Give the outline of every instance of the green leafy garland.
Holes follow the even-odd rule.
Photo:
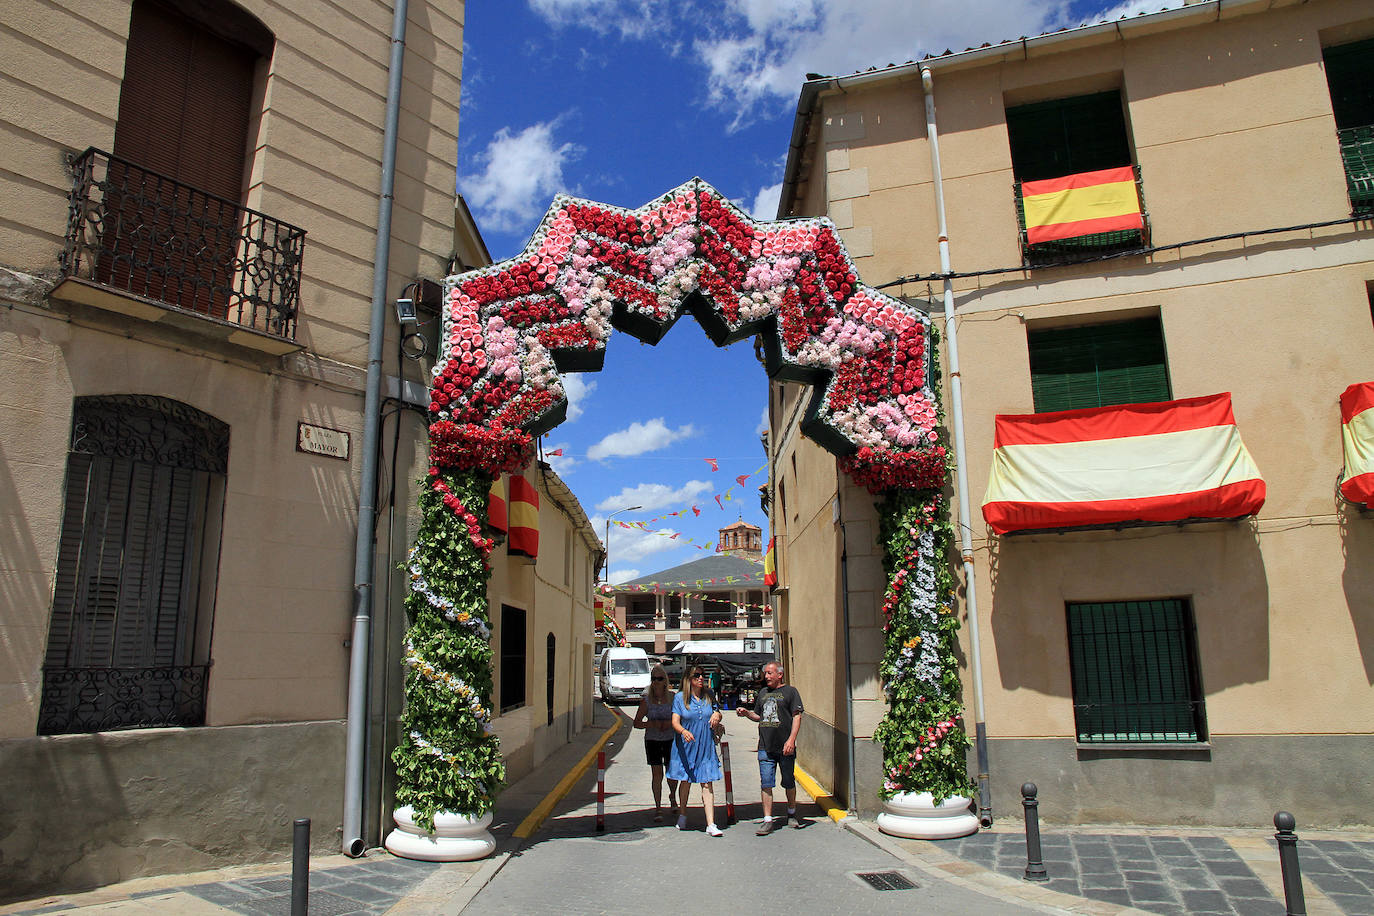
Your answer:
[[[943,496],[948,469],[942,460],[937,468],[907,464],[905,477],[895,477],[876,463],[849,473],[878,497],[879,531],[888,583],[884,594],[885,644],[879,671],[889,708],[874,733],[884,752],[884,783],[879,795],[885,799],[901,793],[931,792],[936,805],[952,796],[969,795],[975,790],[968,773],[966,753],[970,743],[963,721],[963,706],[957,649],[958,617],[954,609],[954,577],[947,559],[954,540],[948,502]],[[929,352],[939,422],[943,424],[943,409],[939,402],[938,330],[932,325]],[[944,459],[948,451],[941,446],[938,457]]]
[[[490,541],[483,536],[492,476],[480,469],[449,467],[431,469],[420,496],[421,524],[407,563],[411,583],[405,604],[410,625],[405,640],[406,696],[401,739],[392,756],[397,769],[396,804],[413,806],[417,825],[432,831],[434,814],[442,811],[477,817],[491,809],[506,775],[497,737],[490,733],[492,679],[488,593]]]

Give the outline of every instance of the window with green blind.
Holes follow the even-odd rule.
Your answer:
[[[1374,38],[1323,49],[1323,57],[1352,208],[1356,214],[1374,212]]]
[[[1196,743],[1207,739],[1191,604],[1186,598],[1066,604],[1074,710],[1079,743],[1156,742]]]
[[[1013,169],[1017,181],[1034,181],[1133,164],[1120,91],[1113,91],[1035,103],[1006,108],[1006,119]]]
[[[1027,332],[1034,407],[1037,413],[1129,403],[1144,403],[1171,399],[1161,322],[1157,315],[1139,319],[1078,327],[1031,329]]]

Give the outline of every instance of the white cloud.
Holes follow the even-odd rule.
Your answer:
[[[587,381],[583,374],[566,372],[560,376],[568,401],[567,422],[575,421],[583,414],[584,410],[582,403],[597,387],[596,381]]]
[[[638,568],[628,568],[630,569],[618,570],[611,573],[609,579],[614,584],[622,584],[641,577],[642,573]]]
[[[767,404],[762,409],[759,423],[755,429],[755,435],[760,436],[769,431],[769,414]]]
[[[778,107],[795,100],[806,73],[845,74],[965,48],[1064,27],[1067,5],[1053,0],[964,0],[960,3],[914,4],[905,0],[731,0],[715,30],[694,44],[695,53],[707,72],[707,86],[712,102],[735,111],[734,128],[748,122],[757,107]]]
[[[495,231],[510,231],[526,228],[541,215],[554,194],[566,190],[563,166],[582,154],[582,149],[571,143],[558,143],[554,135],[559,123],[555,120],[531,125],[515,134],[509,126],[501,128],[487,147],[476,159],[481,173],[464,175],[458,181],[467,201],[477,213],[484,229]]]
[[[655,533],[644,532],[631,529],[612,528],[611,536],[612,540],[611,553],[612,562],[635,561],[683,546],[680,541],[672,539],[673,529],[656,529]]]
[[[556,473],[565,478],[575,467],[581,463],[577,458],[565,455],[550,455],[551,452],[562,450],[566,451],[569,445],[566,441],[554,442],[545,440],[542,444],[543,452],[543,459]]]
[[[694,436],[696,431],[691,423],[674,430],[669,429],[661,416],[645,423],[635,422],[625,429],[609,434],[588,450],[587,457],[595,461],[609,457],[630,457],[663,448],[675,441]]]
[[[676,489],[663,484],[647,483],[622,489],[619,494],[603,500],[594,507],[598,511],[613,511],[621,507],[639,505],[642,512],[649,512],[694,501],[699,496],[710,491],[712,486],[708,481],[693,480]]]
[[[601,33],[616,31],[623,37],[641,37],[661,26],[671,4],[668,0],[529,0],[530,9],[554,26],[584,26]]]
[[[777,219],[777,212],[782,190],[782,182],[762,188],[758,191],[750,211],[752,218],[758,221],[772,221]]]

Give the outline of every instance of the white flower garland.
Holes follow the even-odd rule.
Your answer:
[[[412,548],[409,553],[410,588],[414,592],[422,596],[430,606],[439,611],[446,620],[465,627],[485,641],[491,637],[491,630],[479,619],[474,617],[465,611],[458,611],[453,601],[432,591],[415,558],[416,549]]]
[[[406,668],[416,670],[429,681],[444,687],[464,701],[476,719],[483,724],[485,730],[490,731],[491,710],[485,707],[476,691],[458,677],[434,666],[419,654],[411,641],[407,637],[403,664]]]

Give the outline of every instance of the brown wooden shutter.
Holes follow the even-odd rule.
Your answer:
[[[111,163],[111,187],[119,190],[107,197],[107,207],[119,213],[105,246],[110,255],[100,279],[186,309],[226,317],[228,302],[224,290],[232,284],[248,142],[257,53],[211,32],[207,28],[152,0],[134,0],[113,150],[114,156],[180,183],[183,187],[125,170],[119,163]],[[191,194],[189,189],[215,196],[215,201]]]

